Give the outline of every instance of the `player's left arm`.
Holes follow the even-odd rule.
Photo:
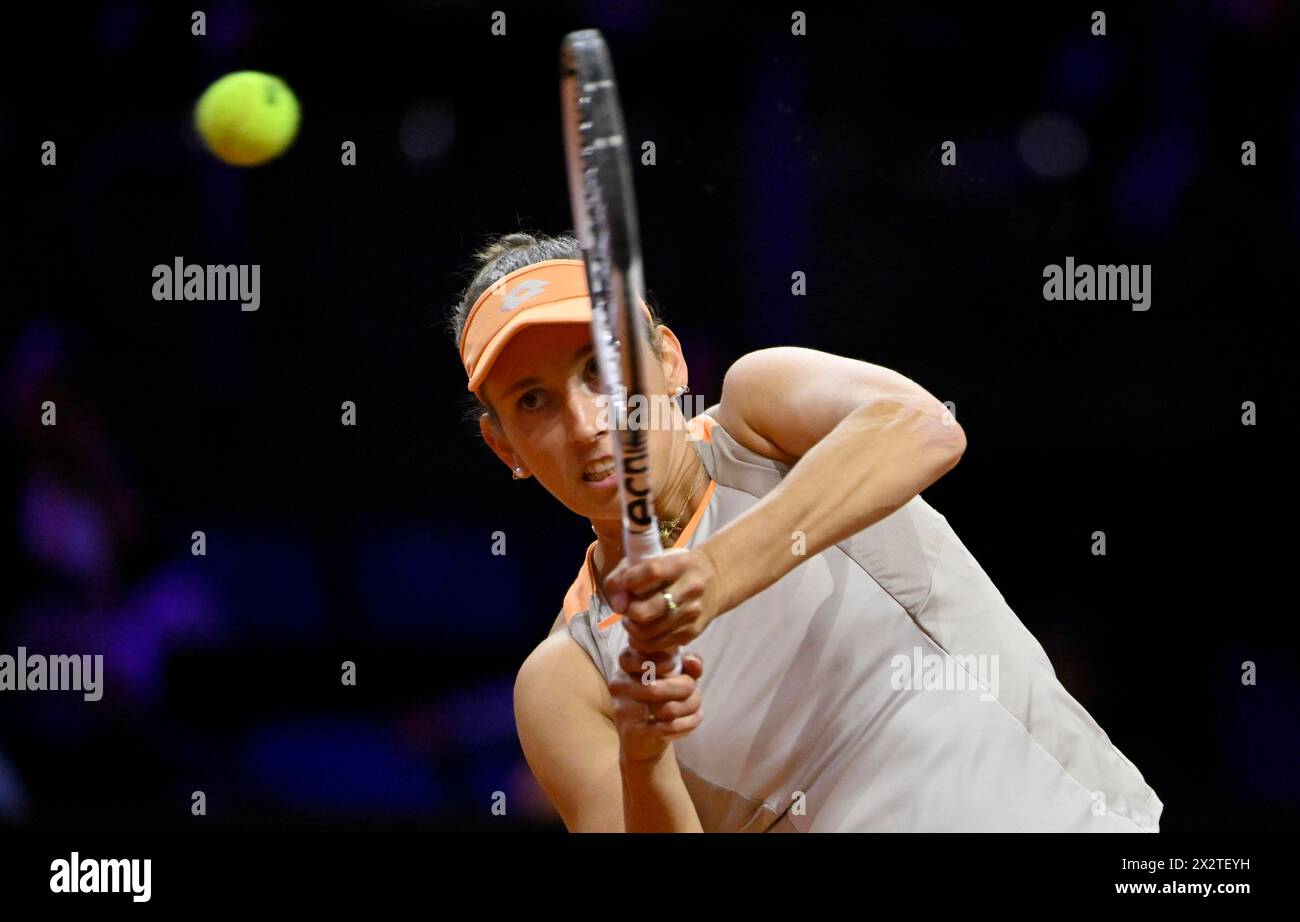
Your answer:
[[[944,405],[922,387],[901,374],[877,365],[806,348],[775,347],[746,354],[726,374],[716,419],[735,440],[758,453],[792,465],[786,477],[759,502],[698,546],[715,565],[721,587],[718,611],[726,611],[778,580],[801,562],[891,514],[955,467],[966,447],[965,433]],[[803,534],[802,555],[794,553],[796,531]]]

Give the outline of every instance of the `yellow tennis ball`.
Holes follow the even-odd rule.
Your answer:
[[[194,115],[196,128],[211,152],[222,161],[235,166],[251,166],[261,164],[283,153],[295,138],[300,122],[299,101],[285,82],[278,77],[257,71],[241,71],[226,75],[210,85],[197,102]]]

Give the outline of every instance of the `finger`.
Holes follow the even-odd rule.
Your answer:
[[[624,715],[625,719],[647,723],[671,724],[675,720],[692,715],[700,709],[701,700],[697,690],[690,697],[683,701],[649,702],[628,702]]]
[[[673,702],[650,705],[647,711],[646,705],[638,705],[628,709],[624,719],[658,735],[671,734],[680,734],[694,728],[699,722],[697,715],[703,712],[698,702],[688,708],[683,708],[682,703]]]
[[[623,721],[635,721],[644,717],[645,709],[642,703],[623,697],[615,696],[612,713],[616,723]]]
[[[683,674],[687,675],[694,679],[698,680],[703,675],[703,661],[699,654],[693,653],[684,653],[682,656],[682,668]]]
[[[633,638],[633,633],[629,631],[629,644],[649,655],[669,654],[689,644],[700,635],[693,621],[670,627],[660,634],[643,640]]]
[[[648,675],[652,681],[660,677],[665,677],[673,672],[673,657],[670,651],[651,651],[641,650],[629,643],[620,653],[618,661],[619,668],[629,676],[639,680]]]
[[[685,614],[684,609],[693,608],[698,613],[703,594],[702,582],[692,579],[680,579],[665,585],[656,586],[650,591],[639,596],[634,596],[630,599],[623,593],[625,604],[620,610],[626,619],[637,624],[646,625],[668,616],[674,621]],[[676,607],[675,611],[670,611],[664,592],[670,594]]]
[[[694,679],[686,676],[676,676],[666,679],[661,679],[651,684],[643,684],[639,681],[624,677],[618,678],[607,684],[610,694],[615,701],[630,701],[639,706],[645,703],[656,703],[687,700],[696,688]]]
[[[639,567],[640,563],[630,563],[628,558],[623,558],[604,579],[605,588],[611,595],[625,591],[629,572]]]
[[[607,684],[611,695],[621,695],[639,701],[677,700],[687,698],[697,682],[689,676],[677,674],[665,677],[659,676],[648,682],[643,681],[640,674],[633,676],[625,673],[617,676]]]
[[[670,728],[671,721],[648,720],[646,712],[646,706],[638,702],[626,701],[614,710],[614,720],[616,727],[622,728],[622,733],[631,730],[638,732],[649,732],[657,735],[661,726],[665,728],[665,732],[677,732]]]
[[[671,702],[651,704],[624,699],[616,704],[613,710],[615,724],[630,725],[639,730],[647,730],[657,734],[670,733],[680,733],[689,726],[685,722],[699,713],[701,709],[698,699],[692,702]]]
[[[606,585],[608,589],[628,594],[633,597],[652,591],[655,587],[672,582],[682,570],[689,557],[682,551],[674,554],[666,553],[661,556],[638,562],[629,566],[625,572],[618,574],[616,566],[615,572],[611,573],[612,581],[607,580]]]
[[[671,569],[663,570],[653,579],[638,581],[635,585],[624,585],[621,591],[631,602],[659,598],[664,591],[672,592],[676,601],[695,598],[701,595],[706,582],[700,574],[688,572],[676,566]],[[658,562],[652,561],[647,564]]]
[[[610,605],[615,611],[624,615],[652,619],[669,612],[663,593],[668,592],[672,594],[675,603],[679,604],[702,595],[702,581],[697,589],[695,583],[669,575],[664,578],[640,584],[641,588],[635,589],[628,587],[615,591],[607,589]]]
[[[668,605],[661,592],[672,590],[664,589],[646,595],[640,598],[630,600],[623,608],[623,615],[631,623],[644,626],[661,618],[668,614]],[[674,594],[674,602],[679,601]]]
[[[666,701],[649,704],[649,713],[653,715],[658,722],[670,722],[678,718],[688,716],[700,709],[702,698],[697,687],[686,699],[678,701]]]
[[[664,661],[656,664],[660,674],[670,674],[673,670],[673,653],[684,643],[680,638],[676,638],[674,630],[670,629],[656,638],[645,638],[629,630],[629,647],[643,654],[646,659],[654,657],[664,657]],[[687,636],[685,642],[693,638]]]
[[[639,650],[630,642],[619,655],[619,668],[634,679],[645,681],[652,681],[676,674],[675,650]]]
[[[676,636],[679,632],[687,631],[685,638],[687,642],[696,635],[695,624],[701,620],[702,610],[698,603],[689,603],[678,607],[677,611],[670,614],[662,614],[655,618],[640,621],[630,618],[623,624],[629,636],[629,645],[636,649],[643,649],[649,652],[669,649],[673,644],[668,642],[669,638]]]
[[[687,735],[699,726],[703,718],[703,710],[698,710],[693,714],[680,718],[668,723],[658,723],[646,725],[654,728],[656,733],[662,739],[670,741]]]
[[[683,622],[656,624],[645,627],[639,627],[629,624],[627,630],[629,647],[645,653],[647,657],[670,654],[693,641],[699,634],[696,623],[697,618],[691,617]]]
[[[667,615],[669,619],[678,620],[686,613],[682,610],[694,606],[695,615],[702,608],[705,595],[705,579],[697,573],[685,573],[668,583],[656,584],[647,592],[639,594],[623,592],[619,594],[624,604],[619,610],[624,617],[637,624],[649,624]],[[677,609],[669,610],[668,599],[663,596],[668,593]]]

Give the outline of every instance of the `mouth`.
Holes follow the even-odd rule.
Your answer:
[[[615,465],[611,455],[590,463],[583,468],[582,478],[583,482],[592,489],[601,490],[608,489],[616,484]]]

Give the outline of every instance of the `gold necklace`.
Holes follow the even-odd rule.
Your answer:
[[[670,540],[684,514],[689,507],[690,502],[699,486],[701,481],[701,477],[697,475],[696,482],[678,514],[671,523],[666,524],[660,523],[659,528],[661,535],[661,543],[666,545]],[[700,473],[702,475],[707,472],[702,463]]]
[[[661,537],[661,544],[666,545],[677,528],[680,521],[689,507],[690,502],[698,488],[700,483],[707,472],[707,468],[701,462],[699,474],[696,478],[696,482],[677,516],[669,523],[659,523],[659,529]],[[591,531],[599,536],[593,523]],[[620,551],[624,548],[621,543],[617,545]]]

